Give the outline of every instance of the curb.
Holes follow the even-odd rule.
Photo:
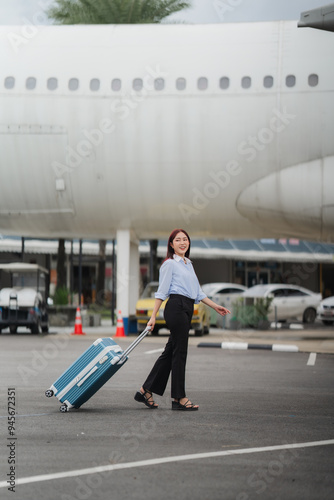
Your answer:
[[[275,322],[272,322],[270,328],[270,329],[274,330],[278,329],[287,330],[305,330],[304,325],[297,323],[282,323],[278,322],[276,325]]]
[[[295,345],[273,344],[251,344],[240,342],[223,342],[219,343],[200,343],[197,347],[215,348],[243,350],[252,349],[268,350],[284,352],[298,352],[299,348]]]

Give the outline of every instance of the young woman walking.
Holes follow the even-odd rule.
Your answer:
[[[159,406],[154,402],[152,393],[162,396],[164,392],[171,372],[171,395],[173,399],[172,410],[194,411],[198,409],[198,405],[194,405],[186,396],[185,385],[185,375],[189,333],[194,303],[202,302],[212,308],[223,317],[231,311],[213,302],[202,292],[192,264],[189,258],[191,241],[187,232],[182,229],[174,229],[169,238],[167,248],[167,257],[160,268],[159,287],[155,295],[155,302],[152,315],[147,324],[153,330],[157,314],[163,301],[169,297],[164,310],[164,315],[167,326],[170,331],[169,339],[163,352],[157,360],[142,387],[134,396],[135,400],[143,403],[151,409],[155,409]]]

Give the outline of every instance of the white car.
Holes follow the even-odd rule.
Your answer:
[[[323,324],[326,325],[333,325],[334,323],[334,296],[331,296],[321,301],[321,302],[317,310],[319,320],[320,319],[321,319]]]
[[[248,288],[244,286],[237,284],[225,282],[216,282],[214,283],[208,283],[201,286],[203,291],[210,299],[219,304],[227,308],[232,311],[233,302]],[[210,309],[210,325],[221,327],[229,327],[230,315],[223,317],[217,314],[214,310]]]
[[[307,323],[312,323],[315,321],[318,307],[322,298],[321,294],[313,292],[305,288],[293,285],[283,284],[269,284],[265,285],[256,285],[250,288],[241,295],[245,298],[259,298],[274,297],[270,307],[268,315],[268,321],[275,321],[275,309],[277,316],[277,321],[284,321],[293,319]]]

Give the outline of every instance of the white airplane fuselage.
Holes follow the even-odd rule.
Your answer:
[[[313,240],[334,241],[334,37],[332,33],[297,28],[297,22],[197,25],[39,26],[35,30],[22,27],[1,27],[0,130],[0,233],[11,235],[50,237],[113,238],[118,229],[129,229],[140,239],[165,237],[175,227],[184,227],[193,236],[220,238],[297,237]]]

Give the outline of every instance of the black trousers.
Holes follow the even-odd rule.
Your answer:
[[[193,311],[194,300],[181,295],[171,294],[165,308],[164,315],[167,326],[170,330],[170,336],[163,352],[157,360],[143,385],[144,389],[162,396],[164,392],[171,372],[171,398],[180,399],[186,396],[185,389],[185,374],[187,355],[189,333]]]

